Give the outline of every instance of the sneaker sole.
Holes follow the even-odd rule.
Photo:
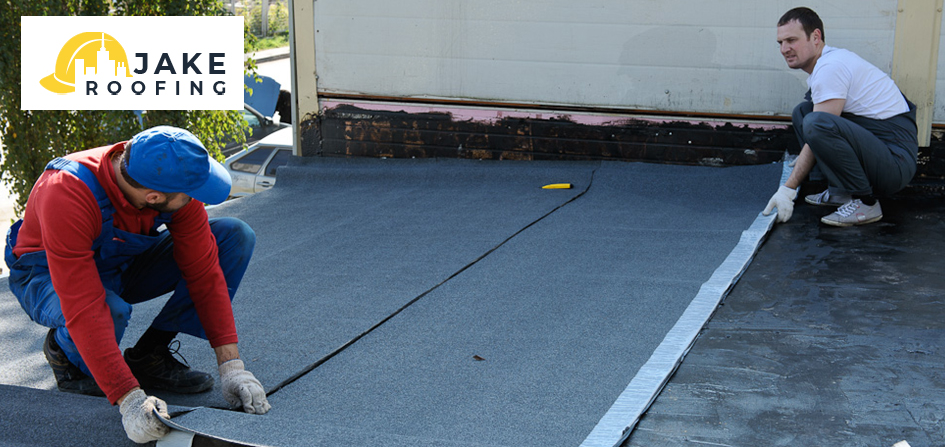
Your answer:
[[[805,197],[805,202],[812,205],[819,206],[823,206],[838,207],[843,205],[847,202],[840,203],[828,202],[822,202],[814,200],[809,200],[809,199]]]
[[[864,225],[876,222],[882,219],[883,215],[876,216],[878,217],[867,220],[856,222],[843,222],[827,220],[826,217],[822,218],[821,222],[827,225],[838,227],[848,227],[853,226]]]

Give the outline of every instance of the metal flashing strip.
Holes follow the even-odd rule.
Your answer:
[[[776,213],[766,216],[759,213],[752,225],[743,232],[737,245],[703,285],[693,300],[647,361],[581,444],[580,447],[617,447],[626,440],[642,416],[658,396],[693,345],[697,337],[717,308],[748,266],[775,222]],[[783,184],[792,169],[785,153],[781,182]]]
[[[194,438],[196,434],[193,432],[177,430],[178,429],[172,429],[168,434],[161,439],[157,440],[155,447],[192,447]]]

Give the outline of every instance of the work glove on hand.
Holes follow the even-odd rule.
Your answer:
[[[241,406],[246,413],[255,414],[265,414],[271,407],[267,400],[264,388],[251,372],[244,370],[244,364],[239,358],[225,362],[219,366],[219,370],[224,397],[229,404],[234,407]]]
[[[157,397],[147,396],[143,390],[137,389],[126,396],[120,406],[119,410],[122,415],[122,423],[128,437],[133,441],[140,444],[158,440],[169,434],[170,428],[163,424],[154,413],[155,408],[164,417],[169,418],[166,403]]]
[[[792,217],[794,201],[797,195],[797,191],[782,185],[778,190],[771,198],[762,214],[766,216],[770,215],[773,209],[777,207],[777,222],[787,222]]]

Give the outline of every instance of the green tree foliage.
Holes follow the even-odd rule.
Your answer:
[[[221,148],[226,137],[245,143],[244,131],[248,126],[239,111],[146,111],[140,122],[135,113],[128,111],[38,111],[20,110],[21,50],[20,16],[142,15],[161,16],[228,15],[220,0],[0,0],[0,138],[6,154],[0,166],[4,181],[18,197],[15,213],[21,214],[33,184],[42,172],[47,162],[53,158],[74,152],[127,140],[144,128],[165,124],[188,129],[198,137],[218,160],[222,161]],[[252,46],[255,40],[250,38],[245,45]],[[247,66],[254,68],[256,64],[251,60]]]
[[[269,1],[268,22],[268,32],[264,36],[262,30],[262,2],[259,0],[245,0],[242,2],[242,8],[237,7],[237,14],[241,15],[245,18],[245,22],[253,35],[261,37],[268,37],[278,35],[288,35],[288,7],[286,2],[271,0]]]

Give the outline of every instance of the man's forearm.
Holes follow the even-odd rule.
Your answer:
[[[816,163],[816,159],[808,144],[805,144],[801,152],[796,161],[793,171],[784,185],[789,188],[796,189],[805,180]],[[814,104],[813,112],[825,112],[836,116],[840,116],[845,105],[845,99],[833,99]]]
[[[816,160],[809,145],[805,144],[800,154],[797,159],[794,167],[789,177],[783,186],[793,189],[798,188],[802,182],[806,179],[816,163]]]
[[[231,344],[228,344],[219,346],[214,349],[216,356],[218,365],[221,365],[227,361],[239,358],[239,354],[236,342]]]

